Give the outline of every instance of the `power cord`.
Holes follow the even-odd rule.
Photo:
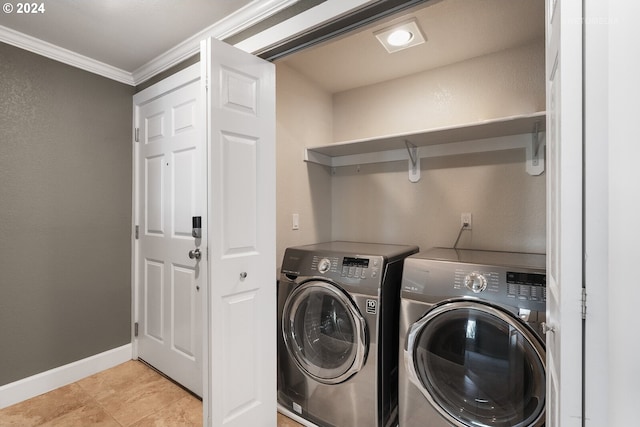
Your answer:
[[[456,240],[453,246],[453,249],[456,249],[460,238],[463,231],[464,230],[469,226],[469,223],[465,222],[466,223],[463,223],[460,229]]]

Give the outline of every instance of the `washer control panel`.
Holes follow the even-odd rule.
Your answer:
[[[327,258],[322,258],[317,264],[317,270],[321,273],[325,273],[331,269],[331,260]]]
[[[546,302],[546,275],[537,273],[530,273],[511,271],[506,271],[496,268],[495,270],[485,268],[477,270],[471,270],[464,268],[456,268],[453,279],[453,289],[458,290],[466,290],[476,293],[488,293],[504,295],[506,290],[506,297],[520,300]]]
[[[506,273],[507,293],[507,297],[523,300],[538,301],[546,302],[546,275],[544,274],[507,271]]]
[[[487,279],[481,274],[476,272],[472,272],[465,276],[464,281],[465,286],[470,290],[475,293],[481,292],[485,290],[487,286]]]
[[[343,257],[342,264],[341,277],[354,278],[359,278],[364,279],[368,277],[376,278],[377,277],[379,265],[379,261],[375,259],[352,257]]]
[[[381,261],[376,257],[352,257],[348,256],[342,257],[320,256],[313,256],[311,264],[311,269],[323,275],[328,274],[333,274],[343,278],[357,279],[378,278]]]
[[[313,256],[311,263],[311,270],[316,271],[322,274],[331,273],[337,273],[338,269],[339,257],[323,256]]]
[[[546,288],[545,255],[539,254],[515,253],[491,251],[457,250],[446,248],[434,248],[428,251],[408,257],[404,262],[401,296],[430,303],[457,298],[477,299],[533,312],[543,313],[546,308]],[[528,317],[523,310],[522,317]]]
[[[500,275],[498,271],[484,270],[470,270],[467,268],[456,268],[454,272],[453,283],[453,289],[458,290],[465,289],[477,293],[486,291],[487,292],[497,293],[500,289]]]

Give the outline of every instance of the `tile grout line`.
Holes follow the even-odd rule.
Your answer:
[[[79,381],[75,383],[82,391],[88,398],[91,402],[95,403],[95,405],[99,408],[111,419],[119,426],[122,427],[126,427],[117,420],[88,390],[83,386],[82,385],[80,381]]]

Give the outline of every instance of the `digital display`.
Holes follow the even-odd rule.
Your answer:
[[[367,268],[369,264],[369,259],[364,258],[344,257],[343,260],[343,266],[348,267],[354,267]]]
[[[507,284],[521,284],[546,287],[546,275],[544,274],[531,273],[511,272],[507,271]]]

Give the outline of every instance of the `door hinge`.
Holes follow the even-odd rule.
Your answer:
[[[139,326],[138,322],[135,322],[134,325],[134,337],[138,337]]]
[[[140,142],[139,139],[139,133],[140,129],[139,128],[135,128],[135,131],[134,136],[135,142]]]
[[[136,225],[135,228],[135,233],[134,231],[135,237],[135,239],[138,240],[139,238],[139,225]]]
[[[587,297],[586,288],[582,288],[582,302],[581,300],[582,306],[582,318],[583,320],[586,319],[587,305],[587,301],[586,303]]]

